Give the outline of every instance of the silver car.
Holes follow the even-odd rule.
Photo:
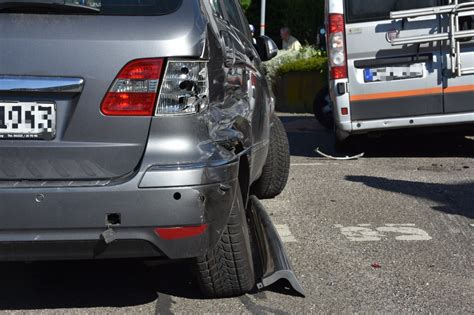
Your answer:
[[[46,260],[124,258],[190,259],[203,292],[212,298],[243,294],[255,286],[251,239],[245,209],[251,193],[265,199],[275,197],[284,189],[288,177],[289,161],[288,141],[282,123],[274,114],[274,100],[262,71],[262,60],[271,59],[277,51],[274,43],[267,37],[259,37],[255,46],[238,1],[198,0],[56,0],[0,1],[0,260]]]

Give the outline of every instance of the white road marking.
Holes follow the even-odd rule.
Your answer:
[[[474,227],[474,224],[470,224],[471,227]]]
[[[330,165],[337,166],[341,165],[341,163],[334,162],[336,163],[295,163],[291,164],[291,167],[307,167],[322,166],[326,166]],[[350,164],[346,162],[343,164],[346,166],[351,166],[354,164]]]
[[[427,241],[433,238],[425,231],[415,227],[415,224],[386,224],[381,227],[374,227],[372,228],[370,224],[360,224],[356,226],[345,227],[342,225],[335,225],[335,227],[340,229],[341,233],[350,241],[355,242],[369,242],[380,241],[389,238],[394,234],[401,234],[394,237],[396,241]]]
[[[341,232],[345,237],[351,241],[356,242],[365,242],[378,241],[382,240],[383,235],[378,232],[371,229],[372,228],[364,227],[368,225],[350,227],[346,227],[339,225],[335,226],[340,228]]]
[[[280,237],[284,243],[292,243],[297,242],[296,238],[293,236],[290,230],[288,225],[285,224],[281,225],[276,224],[275,226]]]
[[[395,237],[396,240],[403,241],[427,241],[432,239],[426,231],[417,228],[400,225],[386,225],[388,226],[376,228],[380,232],[392,233],[403,234]]]
[[[312,166],[324,166],[327,164],[321,163],[295,163],[290,165],[293,167],[297,167]]]

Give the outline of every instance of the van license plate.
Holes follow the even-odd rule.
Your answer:
[[[56,107],[54,103],[40,102],[4,102],[0,101],[0,139],[21,139],[50,140],[54,139],[56,132]]]
[[[423,72],[424,64],[415,64],[403,66],[386,67],[374,68],[368,68],[364,70],[364,78],[365,82],[382,82],[391,81],[402,80],[406,79],[419,78],[423,77]]]

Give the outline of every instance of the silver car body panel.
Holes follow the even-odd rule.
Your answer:
[[[0,215],[8,220],[0,220],[0,247],[13,244],[17,250],[2,251],[0,260],[75,258],[107,258],[105,248],[95,248],[82,254],[73,252],[74,246],[54,250],[50,257],[43,251],[30,251],[31,247],[48,245],[53,241],[99,244],[103,231],[113,228],[117,241],[138,241],[150,244],[165,257],[175,259],[201,256],[215,246],[228,221],[238,183],[246,199],[253,183],[259,178],[268,153],[270,130],[270,118],[273,113],[273,96],[265,77],[260,59],[247,29],[241,31],[214,15],[206,1],[184,0],[182,6],[175,12],[162,16],[93,16],[17,14],[0,14],[0,74],[4,79],[0,100],[36,100],[53,99],[57,107],[57,138],[52,141],[0,141]],[[209,83],[208,107],[200,113],[182,116],[128,117],[106,117],[100,111],[101,101],[122,67],[133,59],[156,58],[208,61]],[[207,232],[192,239],[166,241],[158,237],[154,231],[158,227],[198,226],[208,224]],[[65,86],[59,78],[81,78],[83,87],[68,93],[56,93]],[[121,216],[121,223],[112,227],[107,218],[111,214]],[[54,76],[57,83],[49,82],[51,90],[45,91],[40,83]],[[16,88],[10,89],[5,78],[16,78]],[[28,249],[20,253],[23,244]],[[16,91],[28,87],[30,91]]]

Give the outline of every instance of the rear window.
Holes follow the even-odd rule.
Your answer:
[[[107,15],[135,15],[139,16],[152,15],[163,15],[168,14],[178,9],[181,6],[182,0],[65,0],[66,3],[76,4],[89,6],[100,9],[100,14]]]
[[[73,6],[86,7],[81,10],[74,10],[68,7],[66,12],[71,12],[71,14],[81,14],[78,12],[89,12],[84,9],[92,8],[97,10],[93,14],[106,15],[142,16],[148,16],[165,15],[176,11],[182,5],[182,0],[73,0],[51,1],[31,1],[32,5],[33,6],[29,7],[23,1],[0,1],[0,3],[5,3],[14,4],[16,3],[24,5],[20,9],[17,7],[10,9],[10,11],[25,13],[49,13],[53,14],[58,12],[57,7],[55,11],[51,8],[40,7],[39,5],[43,3],[64,4],[68,6]]]
[[[346,14],[348,23],[353,23],[369,21],[384,20],[390,18],[390,12],[395,11],[406,10],[430,7],[439,5],[440,1],[438,0],[346,0],[345,5]]]

